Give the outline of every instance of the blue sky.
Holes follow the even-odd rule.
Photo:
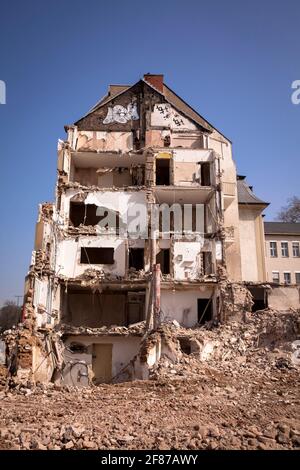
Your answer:
[[[0,105],[1,172],[1,192],[2,210],[0,240],[0,302],[23,293],[23,280],[28,268],[33,242],[38,202],[53,200],[56,171],[56,139],[65,137],[63,125],[72,123],[80,117],[104,94],[109,83],[134,83],[145,73],[164,73],[166,83],[233,141],[234,156],[240,174],[246,174],[258,196],[273,203],[267,211],[267,220],[271,220],[290,196],[299,195],[300,106],[291,103],[291,83],[300,78],[300,2],[296,0],[281,2],[255,0],[248,2],[235,1],[169,0],[136,1],[56,0],[2,0],[0,6],[0,79],[7,83],[7,105]]]

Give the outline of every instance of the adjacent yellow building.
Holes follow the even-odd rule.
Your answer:
[[[265,240],[266,261],[267,275],[267,281],[280,284],[293,284],[300,285],[300,223],[272,222],[264,222]]]

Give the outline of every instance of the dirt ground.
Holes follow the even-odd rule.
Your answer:
[[[299,372],[294,370],[280,370],[274,373],[272,379],[265,380],[263,375],[254,382],[251,374],[238,377],[206,367],[199,379],[176,378],[170,381],[143,381],[113,385],[105,385],[85,390],[67,391],[37,388],[33,393],[1,392],[0,413],[1,449],[196,449],[291,449],[300,448],[300,436],[299,413],[300,409],[299,380]]]
[[[278,314],[274,312],[262,312],[244,323],[236,322],[214,330],[189,332],[198,349],[193,354],[183,352],[175,361],[167,357],[162,358],[149,380],[97,386],[83,389],[67,388],[52,384],[33,386],[27,383],[8,390],[3,380],[0,390],[0,449],[159,449],[300,449],[300,421],[299,364],[291,359],[293,341],[299,339],[299,313]],[[166,333],[172,343],[177,334],[181,335],[183,331],[169,326]],[[215,344],[214,350],[207,347]]]

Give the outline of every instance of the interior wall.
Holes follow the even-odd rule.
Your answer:
[[[78,131],[78,137],[76,149],[81,151],[88,150],[100,150],[107,151],[105,150],[120,151],[128,151],[133,149],[133,139],[132,132],[119,132],[113,131],[109,132],[97,131]]]
[[[176,280],[192,279],[196,279],[200,275],[201,271],[201,260],[200,253],[204,243],[204,239],[199,242],[187,242],[175,241],[174,246],[174,276]]]
[[[145,207],[145,220],[147,216],[146,199],[146,191],[141,190],[139,191],[92,191],[87,194],[84,200],[84,204],[94,204],[99,207],[104,207],[119,214],[122,219],[126,220],[127,213],[134,217],[136,213],[137,208]],[[68,189],[62,197],[62,204],[63,218],[66,225],[68,224],[70,205],[70,200],[76,196],[80,196],[83,192],[79,189]],[[141,214],[142,218],[144,214]]]
[[[126,325],[126,294],[121,294],[116,292],[110,293],[101,293],[97,292],[93,293],[89,291],[79,290],[69,290],[64,299],[64,309],[65,313],[64,317],[64,321],[73,325],[74,326],[82,326],[96,328],[103,326],[109,326],[113,325],[124,326]]]
[[[74,360],[84,360],[91,368],[92,364],[93,344],[112,344],[112,377],[114,382],[119,382],[132,380],[131,372],[122,371],[138,353],[140,345],[141,339],[140,337],[130,336],[123,337],[125,336],[114,337],[112,336],[100,337],[83,336],[72,336],[68,337],[65,343],[68,347],[73,342],[79,342],[87,346],[87,353],[83,354],[73,354],[68,352],[68,357],[67,361]],[[80,380],[78,384],[78,371],[73,375],[67,362],[67,366],[63,373],[64,384],[74,385],[75,384],[80,386]]]
[[[98,182],[98,176],[96,172],[96,168],[79,168],[75,167],[74,172],[74,181],[75,181],[85,186],[94,185],[96,186]]]
[[[212,294],[212,289],[204,286],[202,290],[188,291],[181,291],[161,290],[161,307],[163,314],[163,320],[168,321],[177,320],[183,327],[192,327],[196,325],[198,320],[197,299],[200,298],[210,298]]]
[[[60,275],[72,278],[79,276],[82,274],[89,268],[101,270],[108,273],[123,276],[125,275],[126,261],[126,240],[118,239],[112,236],[105,236],[90,238],[92,237],[79,237],[76,239],[66,239],[59,242],[58,247],[57,259],[59,260]],[[80,264],[81,248],[83,247],[110,247],[114,248],[114,264],[110,265],[102,264]]]
[[[199,133],[194,132],[196,133],[191,132],[183,134],[184,133],[178,133],[172,132],[171,135],[171,147],[181,147],[188,148],[199,149],[204,147],[203,137],[204,136]]]
[[[200,165],[195,162],[178,162],[174,161],[174,185],[189,185],[193,184],[198,186],[200,179]]]

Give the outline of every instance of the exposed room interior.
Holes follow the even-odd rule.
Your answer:
[[[133,186],[143,186],[145,181],[145,161],[143,155],[131,155],[127,154],[121,156],[115,153],[109,154],[108,153],[101,155],[81,152],[72,154],[72,159],[70,175],[70,181],[76,182],[84,186],[96,186],[100,188],[122,187]]]
[[[109,289],[102,292],[98,290],[93,291],[91,288],[74,287],[69,286],[67,292],[64,292],[62,297],[62,315],[61,322],[75,326],[81,326],[93,328],[99,328],[103,326],[109,327],[113,325],[122,326],[128,326],[144,319],[145,297],[145,290],[122,291]]]

